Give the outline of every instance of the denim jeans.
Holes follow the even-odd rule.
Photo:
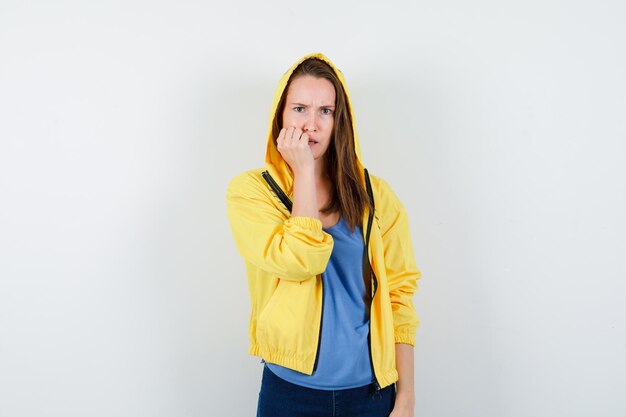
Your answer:
[[[376,392],[374,383],[361,387],[337,390],[319,390],[294,384],[275,375],[268,367],[264,365],[260,392],[258,400],[257,417],[388,417],[393,408],[396,394],[394,383]]]

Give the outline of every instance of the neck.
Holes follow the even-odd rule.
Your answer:
[[[326,160],[322,157],[315,160],[315,167],[314,169],[315,181],[317,185],[326,184],[330,179],[327,173],[326,166]]]

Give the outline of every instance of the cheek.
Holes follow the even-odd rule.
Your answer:
[[[283,116],[283,127],[295,126],[299,126],[300,125],[300,121],[299,121],[297,116],[294,116],[293,114],[286,112]]]

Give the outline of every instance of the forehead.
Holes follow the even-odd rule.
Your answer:
[[[328,80],[324,78],[318,78],[306,75],[308,76],[299,76],[291,81],[287,95],[287,99],[289,102],[293,101],[329,104],[334,104],[335,100],[335,90],[333,84]]]

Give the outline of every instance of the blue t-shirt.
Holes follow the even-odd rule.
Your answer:
[[[276,375],[292,383],[316,389],[333,390],[360,387],[374,382],[372,371],[368,342],[369,324],[369,307],[365,303],[366,289],[362,274],[362,265],[364,246],[362,231],[358,224],[353,234],[342,216],[337,225],[322,229],[333,236],[334,246],[328,265],[322,274],[324,298],[321,337],[317,367],[313,374],[309,375],[272,363],[264,364]]]

